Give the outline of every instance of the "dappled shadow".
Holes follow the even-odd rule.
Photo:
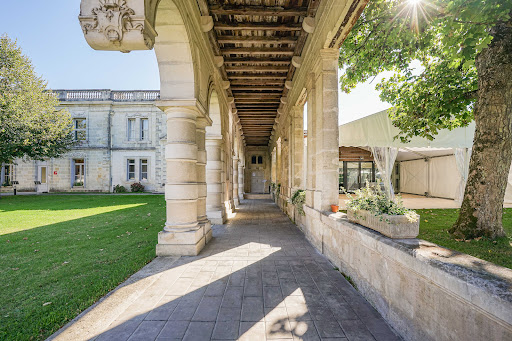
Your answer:
[[[98,322],[93,310],[57,335],[56,339],[126,340],[130,338],[151,340],[164,339],[208,340],[213,339],[297,339],[318,340],[322,338],[347,338],[351,340],[399,340],[380,316],[323,256],[317,253],[295,226],[281,213],[271,201],[244,201],[239,214],[228,225],[214,226],[214,239],[198,257],[182,257],[176,262],[160,268],[156,266],[151,282],[141,290],[132,301],[122,300],[118,302],[122,307],[108,315],[110,320]],[[151,264],[166,263],[166,258],[158,258]],[[118,307],[113,301],[107,306]]]

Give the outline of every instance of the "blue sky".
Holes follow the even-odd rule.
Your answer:
[[[122,90],[147,89],[159,89],[159,72],[154,51],[136,51],[126,54],[118,52],[98,51],[93,50],[87,45],[78,22],[80,0],[56,0],[48,1],[34,0],[14,1],[0,0],[0,33],[16,39],[26,55],[30,57],[37,73],[47,80],[50,89],[89,89],[94,88]],[[378,93],[374,88],[379,79],[370,84],[362,84],[349,94],[340,94],[340,124],[389,108],[390,104],[379,102]]]

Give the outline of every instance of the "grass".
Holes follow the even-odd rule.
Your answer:
[[[50,195],[46,196],[28,196],[4,197],[0,199],[0,286],[0,340],[43,340],[122,282],[154,258],[157,235],[165,221],[165,202],[162,195],[127,196],[107,195]]]
[[[418,238],[426,240],[447,248],[471,255],[508,268],[512,268],[512,209],[504,209],[503,220],[503,224],[507,237],[501,238],[494,241],[484,238],[479,240],[463,241],[459,241],[452,237],[447,231],[455,222],[458,215],[458,209],[425,209],[416,211],[420,216],[420,233]]]

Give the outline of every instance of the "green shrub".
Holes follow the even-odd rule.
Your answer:
[[[405,208],[400,196],[396,196],[396,201],[390,200],[382,190],[380,185],[380,181],[378,181],[376,186],[371,187],[367,180],[365,188],[355,190],[355,197],[345,191],[349,200],[347,202],[347,208],[354,211],[363,210],[374,213],[376,216],[384,214],[391,215],[405,215],[410,222],[414,222],[418,220],[418,216],[415,211]]]
[[[145,187],[139,182],[138,182],[131,184],[131,192],[144,192]]]
[[[123,193],[127,192],[126,188],[124,186],[120,185],[116,185],[114,188],[114,192],[117,193]]]
[[[305,202],[306,198],[306,191],[304,190],[298,189],[292,196],[291,201],[296,207],[300,215],[305,216],[305,213],[303,209],[303,206]]]

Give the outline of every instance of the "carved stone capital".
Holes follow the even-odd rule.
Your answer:
[[[156,7],[146,6],[147,1],[139,0],[81,0],[79,20],[86,40],[93,49],[127,52],[134,50],[149,50],[153,48],[157,34],[153,27]]]

